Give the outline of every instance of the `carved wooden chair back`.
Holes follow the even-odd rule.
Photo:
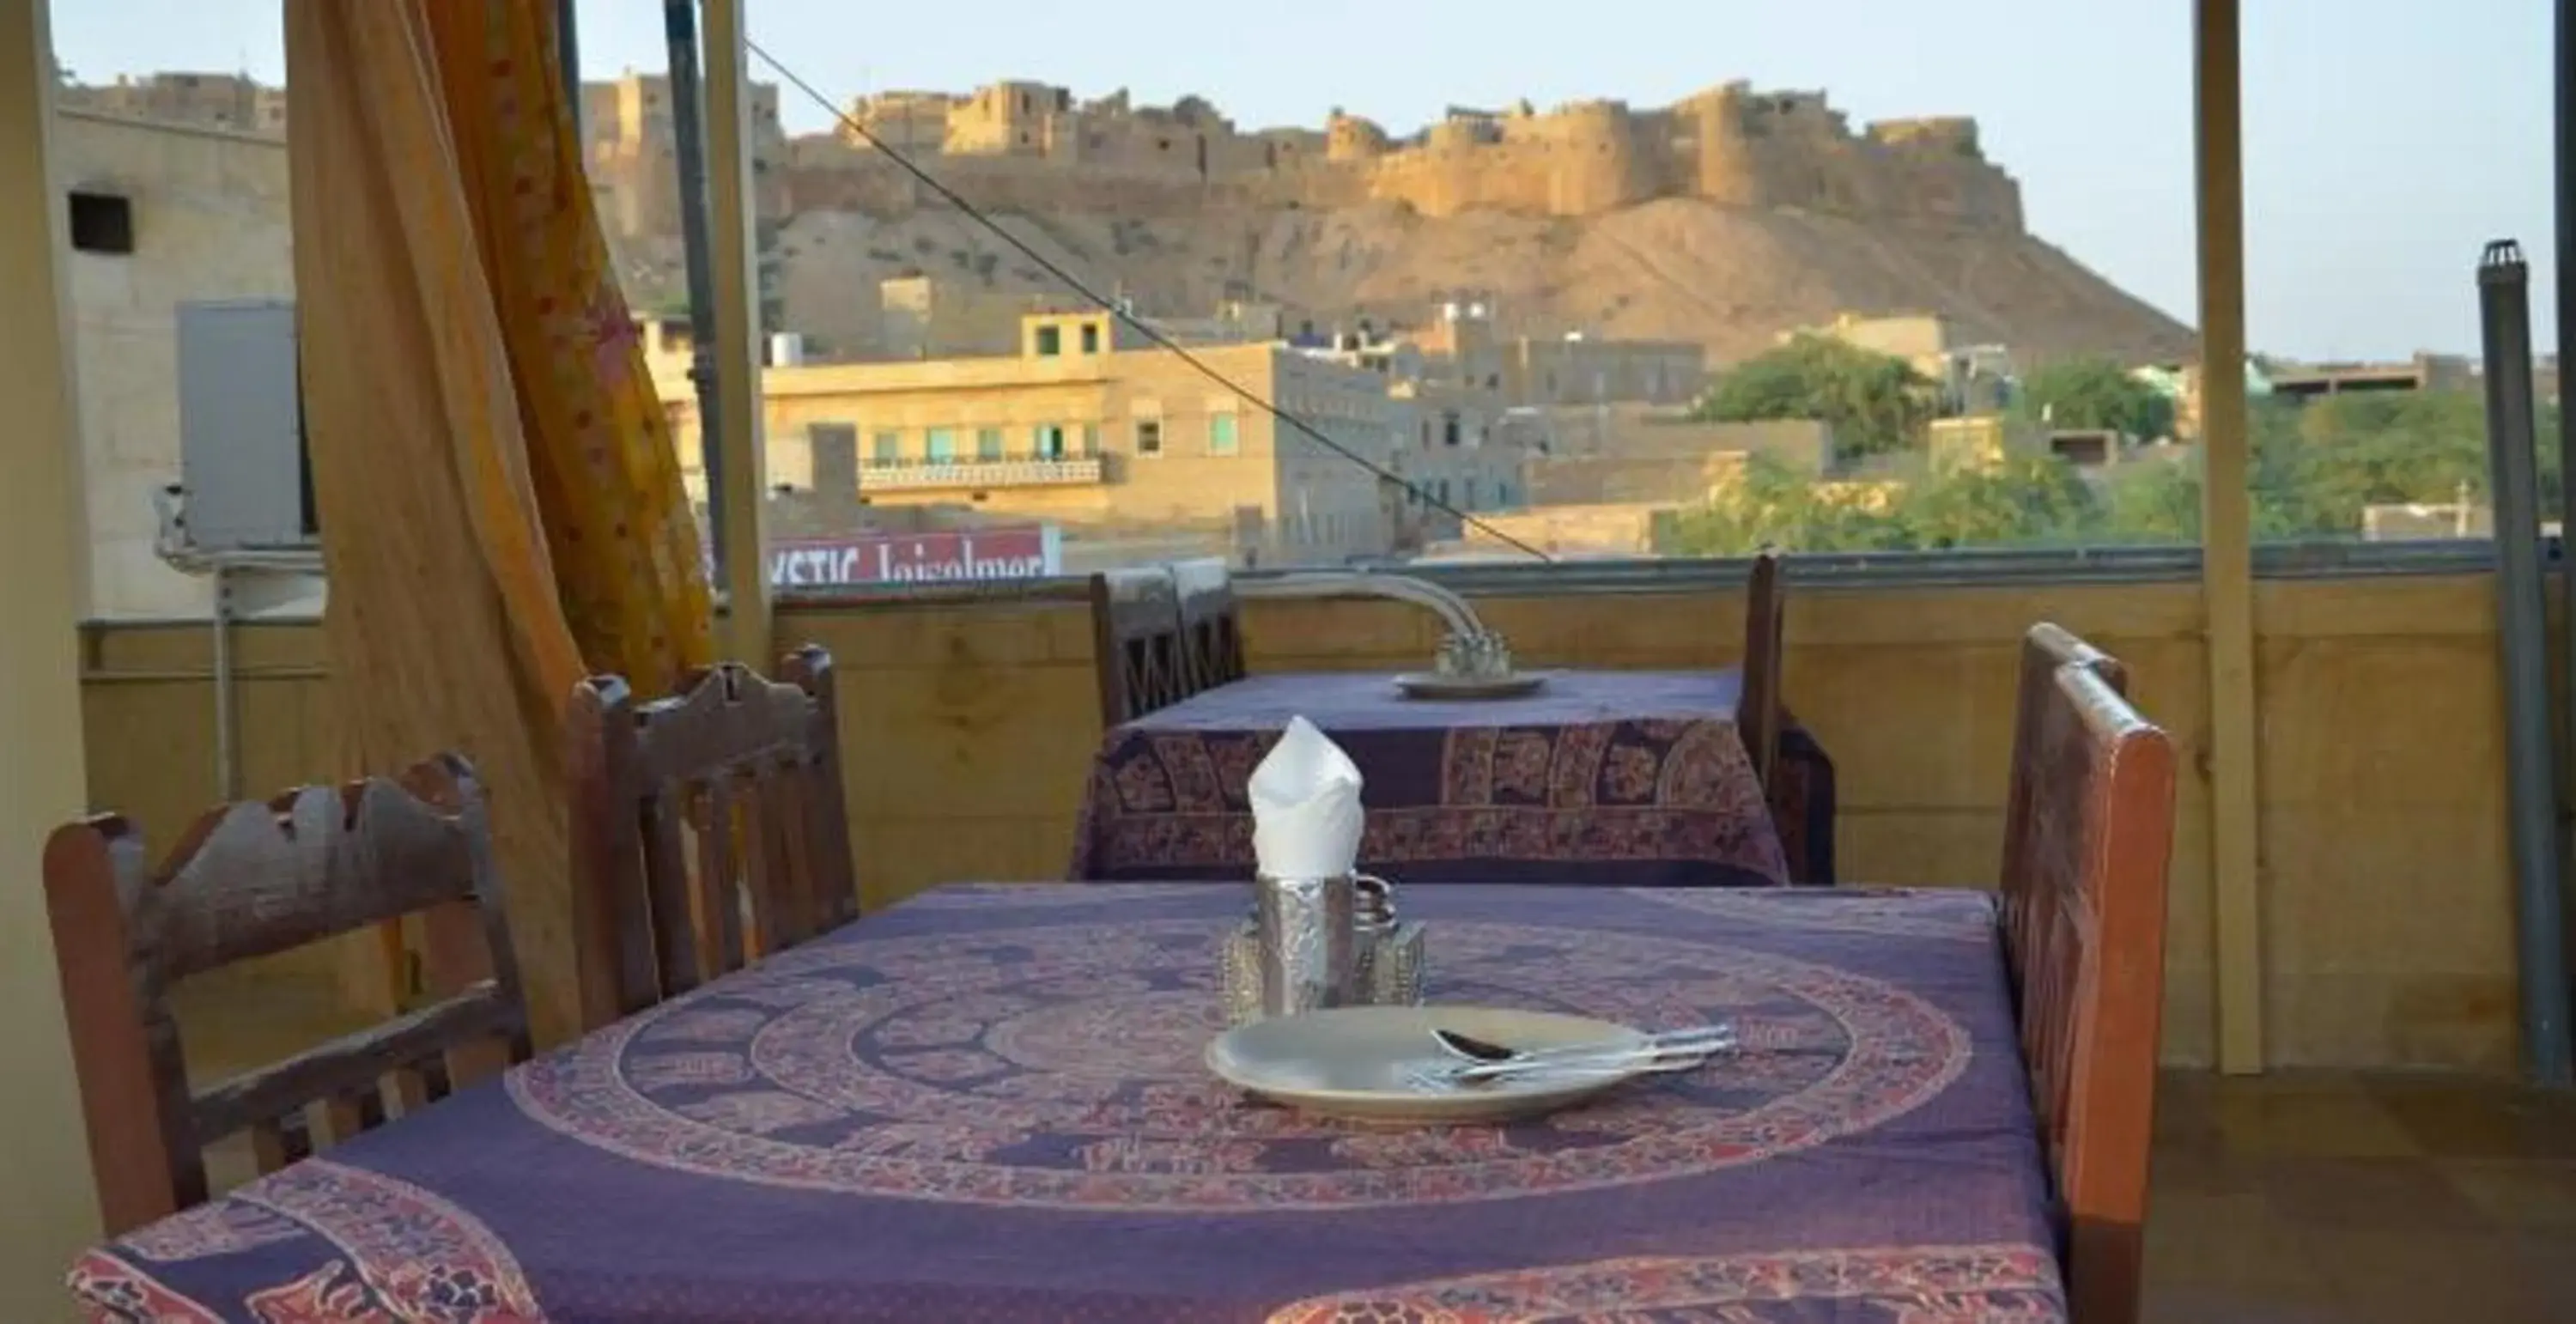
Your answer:
[[[1784,715],[1782,684],[1785,601],[1779,554],[1766,550],[1754,557],[1748,579],[1741,689],[1738,706],[1737,727],[1760,782],[1768,789],[1772,783]]]
[[[1173,563],[1170,568],[1177,596],[1177,611],[1182,637],[1182,687],[1184,697],[1244,678],[1248,674],[1240,628],[1239,606],[1225,561],[1211,557]]]
[[[43,859],[44,887],[102,1214],[112,1236],[207,1200],[206,1145],[247,1131],[259,1169],[269,1173],[312,1152],[307,1113],[317,1104],[331,1143],[382,1123],[391,1099],[404,1113],[445,1096],[453,1085],[530,1055],[527,1011],[510,940],[485,805],[469,765],[444,754],[393,778],[297,788],[268,801],[219,806],[198,818],[156,869],[134,824],[110,814],[67,825],[50,835]],[[427,937],[424,972],[439,1001],[206,1089],[191,1089],[168,993],[186,977],[419,914]]]
[[[2069,1225],[2068,1280],[2076,1319],[2121,1324],[2137,1317],[2163,978],[2168,866],[2174,815],[2174,755],[2170,739],[2126,702],[2120,664],[2055,626],[2033,628],[2025,644],[2002,887],[2004,936],[2033,1099],[2056,1189]]]
[[[1171,571],[1163,566],[1105,570],[1092,576],[1091,591],[1096,673],[1104,729],[1112,728],[1187,697],[1185,649],[1177,588]]]
[[[689,677],[675,696],[639,703],[618,676],[593,677],[578,688],[568,714],[565,752],[571,789],[572,880],[584,1019],[594,1029],[848,921],[858,910],[840,754],[835,678],[829,652],[810,645],[784,658],[777,681],[738,663],[721,663]]]

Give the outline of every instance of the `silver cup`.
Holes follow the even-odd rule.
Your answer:
[[[1263,1017],[1277,1017],[1353,1003],[1356,948],[1355,910],[1357,886],[1354,876],[1290,879],[1259,875],[1255,882],[1255,916]]]

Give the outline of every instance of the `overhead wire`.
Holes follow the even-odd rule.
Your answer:
[[[1021,238],[837,106],[816,87],[748,37],[744,47],[775,74],[953,208],[985,228],[1053,278],[1224,389],[1329,452],[1408,493],[1417,504],[1434,508],[1458,519],[1461,524],[1540,561],[1551,561],[1549,554],[1437,496],[1431,490],[1371,460],[1330,437],[1304,419],[1232,379],[1118,300],[1104,295]]]

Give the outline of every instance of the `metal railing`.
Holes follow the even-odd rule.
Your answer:
[[[1016,454],[997,457],[906,457],[894,459],[862,459],[858,466],[861,489],[913,489],[955,487],[981,488],[1094,484],[1104,480],[1104,463],[1098,455],[1063,455]]]

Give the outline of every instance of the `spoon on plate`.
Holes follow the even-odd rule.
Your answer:
[[[1520,1051],[1452,1031],[1433,1031],[1443,1050],[1463,1061],[1437,1073],[1451,1081],[1472,1083],[1539,1074],[1613,1072],[1655,1072],[1694,1069],[1715,1053],[1734,1046],[1732,1027],[1710,1026],[1628,1040],[1598,1042]]]
[[[1445,1028],[1434,1028],[1431,1035],[1444,1051],[1472,1064],[1490,1065],[1523,1061],[1551,1061],[1572,1058],[1690,1050],[1704,1044],[1709,1052],[1731,1045],[1735,1033],[1730,1025],[1720,1023],[1650,1034],[1636,1040],[1617,1040],[1529,1049],[1517,1049]]]

